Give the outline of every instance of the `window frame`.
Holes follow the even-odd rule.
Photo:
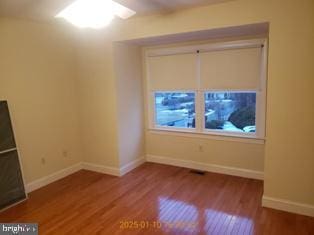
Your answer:
[[[145,91],[148,102],[147,101],[148,130],[154,131],[186,133],[192,133],[198,135],[217,136],[219,140],[222,136],[233,137],[237,137],[250,139],[265,140],[266,102],[267,69],[267,39],[261,38],[263,39],[255,39],[235,41],[216,43],[204,44],[178,47],[150,49],[146,49],[144,54],[146,71],[145,76]],[[234,89],[230,90],[204,89],[200,89],[200,56],[197,52],[196,59],[197,61],[196,76],[198,88],[194,90],[171,89],[163,90],[151,90],[149,84],[149,66],[146,58],[150,56],[161,56],[191,53],[198,51],[205,52],[216,50],[222,50],[257,47],[260,46],[262,51],[261,56],[260,85],[259,89],[251,90],[238,90]],[[256,105],[255,120],[256,132],[237,132],[205,129],[205,112],[204,108],[205,102],[204,95],[211,92],[252,92],[256,93]],[[155,98],[155,93],[159,92],[194,93],[195,95],[195,128],[184,128],[160,126],[156,125]]]
[[[256,131],[254,132],[242,132],[228,131],[212,129],[206,129],[205,126],[205,109],[204,111],[205,103],[205,98],[202,104],[203,109],[201,114],[202,116],[202,132],[205,134],[219,135],[232,136],[239,136],[244,137],[255,138],[260,130],[258,130],[257,125],[258,127],[257,118],[257,110],[260,109],[258,102],[259,102],[258,94],[258,90],[207,90],[203,92],[203,97],[207,93],[255,93],[256,95],[255,115],[255,125]]]
[[[155,94],[158,93],[192,93],[194,94],[195,106],[195,118],[197,113],[196,111],[197,95],[195,90],[155,90],[151,92],[151,95],[153,103],[152,113],[153,129],[158,130],[178,131],[185,132],[196,132],[196,126],[195,128],[177,127],[163,126],[157,125],[156,120],[155,98]]]

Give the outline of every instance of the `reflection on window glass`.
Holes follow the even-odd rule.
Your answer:
[[[237,132],[255,132],[256,130],[255,118],[256,106],[256,93],[252,92],[251,93],[245,92],[211,92],[209,93],[205,93],[205,128],[208,129],[228,131]]]
[[[195,128],[195,93],[165,92],[156,92],[154,97],[155,101],[156,126],[161,126],[168,127],[189,128]]]

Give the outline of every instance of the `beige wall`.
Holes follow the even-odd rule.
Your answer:
[[[116,77],[117,101],[118,134],[118,143],[120,166],[123,166],[137,159],[144,158],[145,153],[144,148],[144,110],[143,99],[142,76],[142,58],[141,54],[142,52],[140,47],[123,43],[114,43],[114,57]]]
[[[264,162],[264,144],[246,143],[222,140],[216,140],[193,137],[176,136],[170,135],[152,133],[148,131],[146,133],[146,153],[150,155],[162,156],[181,160],[192,161],[209,164],[222,165],[220,166],[234,167],[243,169],[263,172]],[[201,146],[202,151],[198,146]]]
[[[106,35],[99,34],[97,31],[87,29],[82,31],[79,37],[78,59],[79,73],[78,79],[79,83],[79,107],[83,155],[83,160],[89,163],[112,167],[119,167],[118,146],[118,125],[116,99],[116,85],[114,77],[113,49],[111,39]]]
[[[78,104],[84,160],[110,166],[119,166],[116,76],[114,72],[113,41],[240,25],[270,21],[269,46],[269,58],[267,106],[267,134],[265,158],[265,195],[277,198],[314,205],[314,130],[313,126],[314,108],[314,68],[312,64],[314,60],[314,2],[310,0],[237,0],[224,3],[184,10],[168,14],[133,18],[127,21],[117,21],[102,31],[82,31],[79,42]],[[11,100],[17,138],[23,157],[28,181],[54,171],[75,161],[71,158],[66,160],[60,157],[60,151],[65,145],[69,147],[72,156],[77,156],[77,122],[75,112],[75,83],[72,79],[72,47],[61,33],[50,35],[53,31],[35,27],[28,23],[14,23],[1,20],[1,36],[0,41],[1,55],[0,60],[1,88],[1,97]],[[253,157],[263,153],[261,149],[254,150],[242,144],[211,141],[207,145],[215,148],[210,155],[213,162],[221,159],[215,159],[219,146],[224,148],[222,155],[226,157],[228,164],[240,164],[231,157],[235,155],[233,148],[237,149],[239,156],[245,148],[249,148]],[[167,147],[167,155],[187,157],[178,146],[184,145],[187,141],[181,137],[173,140],[177,147]],[[155,136],[148,136],[146,140],[155,139],[157,147],[146,146],[158,154],[162,145],[167,144]],[[44,153],[51,165],[41,166],[39,159]],[[248,159],[247,167],[256,167],[254,160]],[[195,156],[200,160],[207,159],[207,154]],[[36,43],[37,36],[43,39]],[[191,142],[192,149],[197,140]]]
[[[78,61],[79,73],[78,77],[79,85],[79,107],[83,153],[83,161],[90,163],[117,168],[144,156],[143,112],[142,97],[141,68],[141,64],[140,49],[135,46],[113,43],[110,29],[105,35],[101,32],[87,29],[81,31],[78,38]]]
[[[76,61],[74,40],[62,28],[44,24],[10,19],[0,19],[0,100],[8,100],[18,147],[27,183],[70,166],[81,161],[80,140],[78,121],[77,102]],[[45,158],[46,164],[41,164],[41,158]],[[67,157],[63,157],[63,151],[67,151]]]
[[[108,41],[122,40],[200,30],[248,24],[270,21],[269,46],[269,68],[268,73],[267,134],[265,160],[265,195],[272,197],[290,200],[296,202],[306,203],[314,205],[314,164],[313,151],[314,142],[313,119],[314,109],[313,100],[314,73],[312,64],[314,53],[313,35],[314,23],[314,2],[310,0],[290,0],[286,1],[278,0],[239,0],[229,2],[179,11],[171,14],[137,17],[127,21],[116,22],[101,32],[105,35],[112,34],[112,38],[106,37]],[[111,83],[115,80],[111,68],[107,68],[109,72],[101,71]],[[234,155],[233,151],[228,152],[229,144],[221,144],[226,150],[225,155]],[[111,112],[115,111],[114,104],[114,97],[108,106]],[[106,67],[113,59],[109,54],[104,61]],[[185,142],[178,139],[178,146]],[[110,133],[114,132],[113,128],[109,126]],[[157,153],[158,148],[152,148]],[[257,154],[262,154],[260,149]]]
[[[146,136],[146,154],[149,155],[158,156],[181,160],[190,161],[236,168],[253,171],[257,171],[257,173],[263,173],[264,169],[264,164],[265,146],[262,140],[258,141],[247,140],[240,138],[218,137],[215,141],[215,136],[210,136],[210,138],[206,138],[206,136],[198,137],[185,136],[181,134],[177,135],[174,132],[169,135],[164,132],[152,131],[148,131],[149,125],[149,108],[147,103],[149,94],[147,79],[147,74],[146,67],[144,67],[143,71],[145,92],[144,93],[145,106]],[[144,47],[143,52],[143,60],[145,64],[145,52],[159,48],[165,49],[168,48],[174,48],[182,46],[201,45],[201,44],[220,43],[240,40],[259,39],[263,39],[267,38],[267,35],[252,36],[246,37],[229,37],[226,39],[219,39],[200,41],[192,41],[185,43],[177,43],[168,45]],[[172,84],[174,88],[177,84]]]

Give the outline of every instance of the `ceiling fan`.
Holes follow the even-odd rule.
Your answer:
[[[61,11],[54,17],[59,18],[63,18],[76,26],[83,28],[101,28],[109,24],[114,17],[117,16],[123,19],[127,19],[137,13],[136,12],[112,0],[77,0],[71,4]]]

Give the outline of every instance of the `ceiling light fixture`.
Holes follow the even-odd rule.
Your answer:
[[[123,19],[127,19],[137,13],[136,12],[126,7],[111,0],[77,0],[57,14],[55,17],[59,18],[63,18],[75,25],[82,28],[86,28],[86,27],[98,29],[103,27],[109,24],[116,15]]]

